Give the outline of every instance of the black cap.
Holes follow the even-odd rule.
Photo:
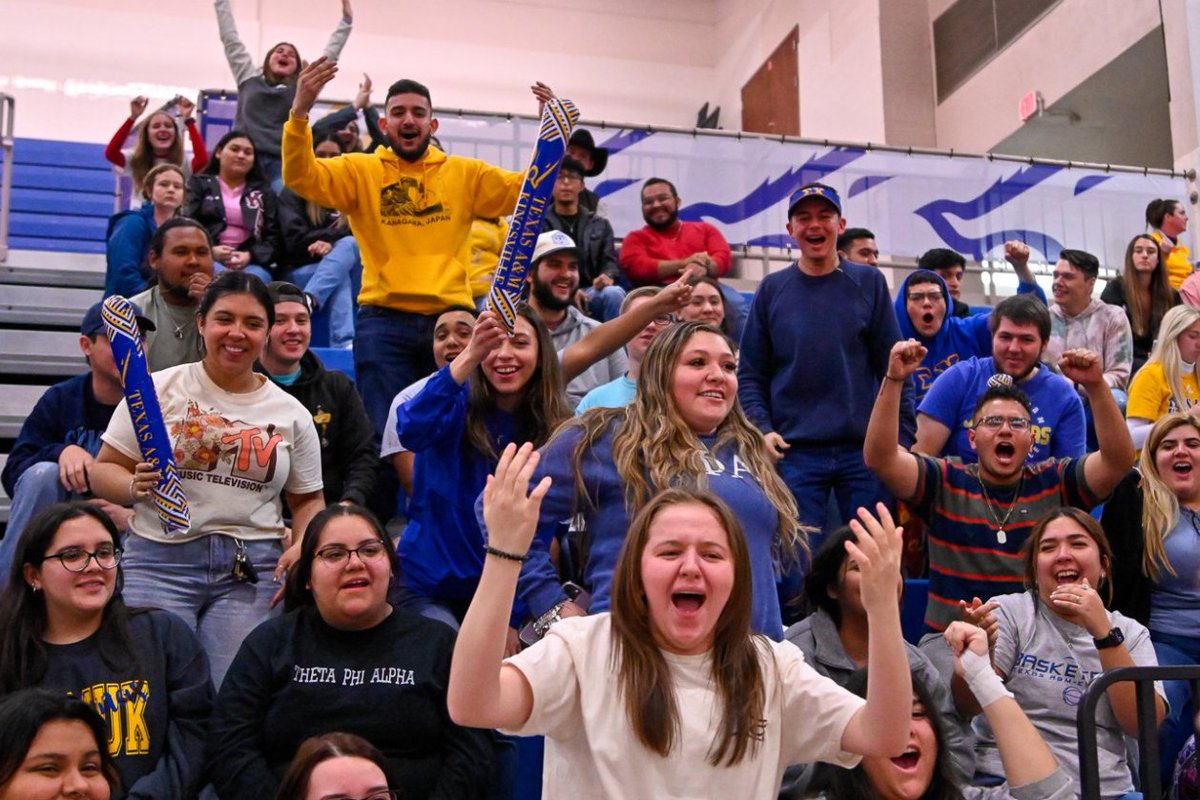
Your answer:
[[[310,297],[304,291],[294,284],[286,281],[274,281],[268,284],[268,288],[273,304],[284,302],[295,302],[304,306],[312,314],[312,305]]]

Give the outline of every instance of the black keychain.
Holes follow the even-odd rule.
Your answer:
[[[243,541],[235,539],[236,547],[235,562],[232,569],[232,576],[234,580],[240,583],[256,584],[259,580],[258,574],[253,566],[247,556],[247,549]]]

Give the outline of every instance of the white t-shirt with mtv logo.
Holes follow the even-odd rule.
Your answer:
[[[182,542],[217,533],[249,540],[274,539],[284,535],[281,492],[306,493],[323,489],[319,441],[311,415],[302,404],[269,381],[248,393],[230,393],[215,385],[199,362],[160,370],[151,374],[189,506],[191,527],[187,534],[165,537],[152,500],[136,503],[131,531],[156,542]],[[121,401],[102,440],[127,457],[142,460],[127,404]]]

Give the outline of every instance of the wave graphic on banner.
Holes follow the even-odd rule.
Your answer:
[[[1063,246],[1050,235],[1035,230],[1011,229],[990,232],[981,237],[970,237],[959,232],[947,217],[952,215],[964,221],[979,219],[1004,206],[1060,171],[1062,167],[1050,165],[1034,165],[1019,169],[1012,175],[998,180],[982,193],[967,201],[940,199],[915,208],[912,213],[926,220],[948,247],[975,260],[981,260],[993,249],[1010,239],[1021,240],[1048,258],[1056,258]]]
[[[695,203],[679,210],[679,217],[684,220],[697,221],[707,217],[725,224],[733,224],[750,218],[769,209],[788,198],[792,192],[802,185],[820,180],[862,157],[866,153],[865,149],[837,147],[828,152],[812,157],[800,167],[790,169],[778,177],[765,180],[740,200],[727,204],[704,202]]]

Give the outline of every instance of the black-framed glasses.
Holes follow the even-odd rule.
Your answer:
[[[929,292],[912,292],[908,294],[908,300],[915,303],[922,303],[926,301],[935,302],[943,297],[940,291],[931,291]]]
[[[99,567],[106,570],[115,569],[120,562],[122,550],[111,545],[103,545],[93,552],[89,552],[80,547],[68,547],[56,553],[44,555],[42,562],[52,559],[58,559],[64,568],[72,572],[80,573],[86,570],[90,562],[94,559]]]
[[[355,548],[347,548],[341,545],[332,544],[318,550],[315,555],[325,564],[332,567],[338,567],[346,564],[352,554],[357,554],[361,562],[375,561],[386,556],[387,545],[381,540],[375,539],[363,543]],[[371,796],[368,800],[375,800],[375,796]]]
[[[1030,426],[1031,420],[1026,417],[994,415],[983,417],[976,421],[973,427],[977,429],[982,428],[990,430],[999,430],[1006,424],[1014,431],[1026,431]]]

